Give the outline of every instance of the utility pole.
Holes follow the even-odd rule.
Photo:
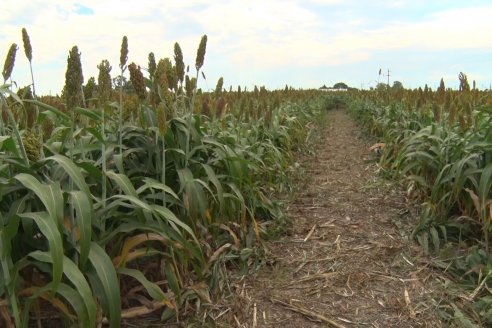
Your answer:
[[[387,76],[387,83],[388,89],[390,85],[389,84],[390,75],[390,71],[388,67]]]

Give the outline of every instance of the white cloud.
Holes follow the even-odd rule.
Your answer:
[[[358,2],[334,0],[311,0],[219,1],[194,0],[188,1],[127,1],[69,0],[61,2],[56,0],[18,0],[15,5],[7,6],[0,11],[0,21],[4,22],[0,39],[0,56],[4,57],[11,43],[16,41],[20,47],[14,77],[20,80],[27,75],[27,62],[22,52],[21,28],[26,27],[30,35],[34,54],[34,66],[36,77],[39,83],[51,85],[43,89],[58,92],[63,84],[66,58],[72,46],[77,45],[82,53],[82,61],[85,77],[97,76],[96,65],[103,59],[109,59],[116,75],[122,35],[128,35],[130,49],[129,60],[146,66],[148,52],[154,51],[157,58],[172,57],[173,44],[177,40],[183,49],[186,62],[193,64],[197,46],[202,34],[209,34],[206,62],[224,63],[221,67],[204,68],[213,80],[213,74],[224,75],[227,81],[227,72],[221,71],[224,66],[253,77],[255,72],[281,69],[336,66],[371,61],[377,53],[406,49],[430,54],[435,51],[463,49],[492,50],[492,38],[488,35],[492,28],[492,5],[448,10],[421,17],[417,22],[399,22],[380,27],[371,27],[368,18],[360,11],[347,18],[347,14]],[[93,15],[77,15],[78,4],[93,10]],[[390,5],[404,8],[409,1],[400,0]],[[345,10],[343,15],[336,14],[340,8]],[[383,2],[377,1],[378,6],[383,7]]]

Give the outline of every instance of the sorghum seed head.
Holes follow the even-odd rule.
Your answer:
[[[184,80],[185,68],[182,51],[180,45],[176,42],[174,46],[174,56],[176,72],[178,81],[179,80],[182,84]]]
[[[130,73],[130,79],[138,97],[143,101],[146,97],[146,90],[144,78],[139,66],[138,66],[133,62],[128,66]]]
[[[223,77],[220,77],[217,82],[217,84],[215,90],[215,95],[218,96],[222,93],[223,85]]]
[[[29,130],[26,130],[23,136],[23,143],[28,159],[33,162],[37,162],[40,158],[40,153],[42,146],[42,144],[41,135],[37,134],[33,131]]]
[[[171,71],[175,74],[174,67],[173,69],[172,64],[168,58],[164,58],[166,59],[161,59],[157,65],[155,81],[156,81],[156,84],[160,89],[158,93],[162,102],[164,102],[169,108],[172,102],[172,96],[170,91],[170,87],[168,79],[169,72]]]
[[[31,45],[29,36],[26,29],[24,27],[22,30],[22,35],[24,48],[26,56],[30,63],[32,60],[32,47]]]
[[[211,114],[210,101],[208,97],[204,98],[202,104],[202,109],[201,113],[206,116],[210,118],[211,116]]]
[[[177,72],[176,68],[172,65],[171,61],[167,58],[165,59],[166,63],[166,74],[169,88],[177,91],[178,87],[178,79]]]
[[[77,46],[74,46],[71,50],[68,57],[67,62],[66,80],[65,85],[65,90],[66,104],[68,109],[71,109],[81,104],[82,99],[82,87],[84,79],[83,77],[80,57],[80,53]]]
[[[196,86],[196,78],[194,78],[194,77],[190,79],[188,75],[187,75],[185,79],[185,86],[186,94],[189,99],[191,99],[194,90]]]
[[[166,106],[164,102],[162,102],[158,105],[157,110],[158,129],[160,135],[163,136],[166,134],[167,128],[166,108]]]
[[[7,55],[4,65],[3,71],[2,74],[4,78],[5,81],[9,79],[11,75],[14,66],[17,48],[17,44],[13,43],[10,48]]]
[[[128,41],[127,36],[124,36],[122,40],[121,48],[120,53],[120,67],[122,70],[125,66],[127,62],[128,58],[128,54],[129,50],[128,49]]]
[[[155,56],[153,52],[150,52],[148,58],[148,68],[149,74],[151,79],[153,79],[155,74],[156,69],[156,65]]]
[[[204,59],[206,51],[207,37],[207,35],[203,35],[199,45],[199,47],[197,51],[196,62],[195,66],[197,70],[200,70],[204,63]]]
[[[225,97],[220,97],[217,102],[216,109],[216,116],[217,118],[221,118],[225,113],[225,111],[227,104],[225,99],[223,98]]]
[[[96,67],[99,69],[98,82],[98,92],[99,106],[103,106],[110,99],[112,87],[111,86],[111,77],[110,73],[112,68],[110,65],[108,60],[104,60]]]

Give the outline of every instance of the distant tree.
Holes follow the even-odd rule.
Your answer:
[[[383,83],[381,82],[377,84],[376,89],[378,91],[387,91],[388,87],[386,83]]]
[[[394,81],[392,86],[392,90],[395,91],[401,90],[404,89],[402,82],[398,81]]]
[[[118,76],[112,79],[114,89],[119,89],[122,84],[123,86],[123,90],[127,92],[131,92],[135,90],[134,89],[131,83],[131,81],[127,80],[128,79],[123,76]]]
[[[339,82],[335,84],[334,84],[333,88],[336,89],[349,89],[348,85],[343,82]]]

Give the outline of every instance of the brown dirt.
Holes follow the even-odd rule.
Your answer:
[[[344,110],[334,110],[327,114],[327,127],[323,130],[314,155],[301,160],[301,169],[305,169],[305,178],[287,210],[294,223],[287,235],[278,240],[267,243],[270,260],[256,272],[244,277],[235,284],[236,302],[232,315],[235,327],[397,327],[441,327],[432,300],[435,280],[432,271],[425,264],[425,259],[419,257],[420,251],[409,237],[415,221],[414,211],[408,210],[403,192],[391,183],[379,177],[373,155],[368,149],[367,139],[361,136],[361,130]]]

